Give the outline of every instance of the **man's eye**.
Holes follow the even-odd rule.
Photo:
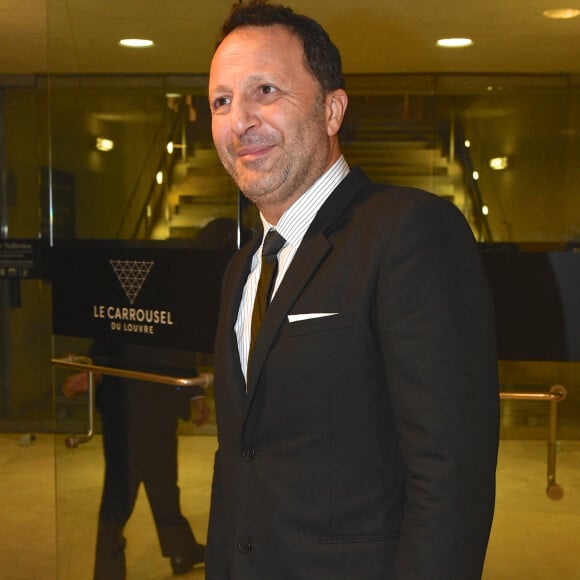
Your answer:
[[[215,111],[223,107],[228,105],[230,101],[227,97],[219,97],[215,99],[214,100],[212,104],[212,109]]]
[[[264,85],[259,88],[261,94],[265,95],[269,95],[275,92],[276,92],[276,88],[274,86],[268,85]]]

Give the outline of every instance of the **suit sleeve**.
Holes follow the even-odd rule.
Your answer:
[[[220,462],[220,452],[218,448],[215,457],[211,498],[210,515],[205,562],[206,562],[206,580],[222,580],[230,577],[227,565],[228,559],[225,549],[228,543],[225,537],[225,518],[227,517],[224,510],[224,506]]]
[[[406,472],[406,500],[397,558],[397,579],[468,580],[480,578],[493,514],[498,436],[498,411],[499,403],[493,313],[485,276],[470,229],[454,206],[434,197],[416,207],[403,209],[385,252],[378,284],[377,321],[387,380]]]

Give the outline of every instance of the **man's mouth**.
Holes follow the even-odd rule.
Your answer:
[[[261,158],[266,155],[272,150],[274,146],[269,144],[262,144],[258,145],[247,145],[236,149],[236,156],[241,159],[245,161],[253,161]]]

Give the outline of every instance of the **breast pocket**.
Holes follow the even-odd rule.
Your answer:
[[[287,318],[287,324],[285,330],[286,336],[298,336],[315,333],[334,331],[351,326],[352,322],[352,318],[351,314],[335,313],[319,313],[313,315],[309,314],[292,313]]]

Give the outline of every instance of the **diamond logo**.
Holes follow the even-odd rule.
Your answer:
[[[153,261],[137,260],[116,260],[110,259],[110,263],[130,303],[133,304],[137,297],[154,263]]]

